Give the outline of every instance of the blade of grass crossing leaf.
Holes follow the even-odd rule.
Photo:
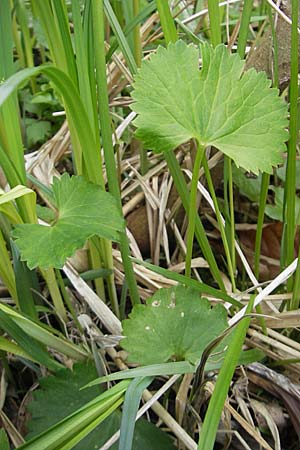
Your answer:
[[[219,8],[219,1],[217,0],[208,0],[208,10],[210,23],[211,35],[211,42],[214,47],[221,43],[222,42],[221,35],[221,26]]]
[[[238,324],[231,341],[226,352],[224,361],[219,374],[217,380],[204,420],[199,439],[198,450],[213,450],[217,431],[222,412],[229,388],[239,357],[241,350],[251,319],[248,317],[245,318]],[[247,308],[247,312],[251,312],[254,299],[253,295]]]
[[[105,412],[101,414],[93,421],[80,432],[76,432],[76,434],[74,438],[70,440],[71,439],[67,439],[65,445],[57,447],[53,450],[69,450],[73,449],[75,445],[79,442],[98,426],[101,423],[115,411],[118,407],[122,405],[123,401],[123,398],[120,398],[113,403],[112,406],[108,407]]]
[[[177,362],[173,362],[160,364],[156,364],[120,371],[94,380],[82,388],[87,388],[101,383],[105,383],[109,381],[113,381],[141,377],[152,377],[179,374],[194,373],[197,369],[197,365],[193,365],[186,361],[181,361]],[[266,356],[261,350],[255,349],[245,351],[241,352],[239,359],[238,364],[245,365],[262,359]],[[223,363],[223,359],[216,361],[208,361],[205,366],[204,370],[208,372],[214,370],[219,370]]]
[[[168,0],[156,0],[157,8],[159,13],[161,25],[163,30],[165,40],[167,44],[170,42],[176,42],[178,38],[176,27],[171,13]]]
[[[294,257],[295,220],[295,203],[296,181],[296,163],[295,165],[297,151],[298,129],[298,43],[299,39],[298,32],[298,26],[299,4],[298,0],[292,0],[292,32],[291,55],[291,70],[290,93],[290,139],[288,145],[288,153],[286,174],[285,197],[285,215],[284,219],[286,224],[286,265],[289,265],[293,261]],[[287,287],[290,292],[293,288],[293,277],[291,277],[287,282]],[[297,306],[292,301],[288,306],[291,310]]]
[[[96,104],[93,100],[93,95],[96,97],[94,72],[90,78],[87,68],[90,64],[88,60],[89,54],[89,45],[84,39],[84,32],[81,17],[80,3],[76,0],[72,0],[72,16],[74,28],[74,34],[76,54],[76,61],[78,78],[80,95],[83,101],[93,129],[96,138],[97,148],[100,148],[100,135],[97,112]],[[90,239],[89,244],[89,251],[91,264],[93,268],[101,267],[101,255]],[[103,279],[96,279],[95,284],[96,292],[102,299],[106,298]],[[105,264],[108,265],[107,257],[111,250],[108,245],[104,252],[101,251],[102,259],[105,259]],[[101,168],[99,168],[99,173],[101,176],[101,185],[104,189],[104,184],[102,164],[102,159],[100,155]],[[100,246],[104,247],[106,245],[99,242]],[[94,64],[94,58],[90,55],[92,59]],[[87,172],[90,170],[87,166]]]
[[[136,418],[141,398],[143,392],[149,385],[153,379],[152,377],[147,377],[143,378],[137,378],[132,381],[126,391],[124,402],[120,431],[119,450],[131,450],[133,442],[133,438]]]
[[[57,370],[62,367],[59,363],[55,361],[51,358],[46,350],[43,346],[34,339],[28,335],[4,312],[0,309],[0,321],[2,330],[9,334],[14,341],[27,353],[35,360],[46,367],[51,370]]]
[[[114,151],[112,142],[111,127],[111,122],[109,112],[106,73],[105,47],[104,44],[104,24],[103,1],[92,0],[92,8],[94,40],[97,44],[94,49],[95,53],[96,72],[96,76],[98,88],[98,99],[100,107],[99,112],[103,147],[104,151],[109,190],[114,195],[121,212],[122,210],[118,178],[115,164]],[[120,233],[120,241],[121,253],[126,277],[131,297],[132,303],[135,304],[140,302],[135,276],[130,258],[129,257],[130,253],[128,240],[125,233]]]
[[[39,450],[43,449],[52,450],[67,450],[71,449],[103,421],[107,417],[122,404],[123,400],[122,398],[113,398],[105,401],[105,403],[87,408],[76,415],[75,414],[57,424],[35,438],[32,439],[22,446],[21,445],[20,450]]]
[[[126,380],[119,383],[73,413],[43,433],[30,440],[20,447],[20,450],[39,450],[43,449],[52,450],[65,450],[73,448],[75,444],[85,436],[100,423],[123,402],[125,392],[129,382]]]

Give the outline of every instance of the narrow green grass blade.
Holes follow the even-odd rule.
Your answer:
[[[119,450],[131,450],[132,446],[136,417],[138,410],[141,398],[143,392],[149,385],[153,379],[152,377],[146,377],[144,378],[137,378],[132,381],[127,389],[125,396],[121,422],[120,433]]]
[[[132,261],[145,267],[156,273],[157,273],[167,278],[192,288],[199,290],[203,294],[210,295],[223,300],[223,301],[228,302],[235,306],[239,308],[243,307],[242,303],[229,296],[225,293],[218,290],[206,284],[177,273],[167,269],[154,265],[145,261],[142,261],[132,257]]]
[[[249,26],[251,20],[251,16],[253,5],[253,0],[245,0],[243,6],[243,8],[241,22],[240,26],[238,42],[237,51],[241,58],[243,59],[245,55],[245,51],[247,42]]]
[[[37,361],[30,355],[23,350],[20,346],[9,340],[0,336],[0,350],[4,352],[10,353],[20,357],[36,363]],[[2,449],[1,445],[0,448]]]
[[[159,13],[160,19],[161,24],[166,42],[167,43],[172,42],[176,42],[178,38],[176,27],[174,23],[172,15],[169,7],[168,0],[156,0],[157,8]]]
[[[100,174],[101,163],[100,154],[97,147],[94,134],[89,122],[85,108],[71,79],[63,72],[55,67],[46,65],[37,67],[25,69],[13,75],[0,86],[0,106],[1,108],[7,99],[16,92],[16,90],[26,84],[31,77],[36,76],[42,73],[48,77],[55,85],[64,100],[68,122],[70,127],[77,173],[81,175],[82,159],[82,154],[85,161],[85,166],[89,168],[87,176],[89,180],[101,185],[102,176]]]
[[[285,264],[288,265],[293,261],[294,257],[295,220],[295,204],[296,182],[296,164],[298,133],[298,48],[298,42],[299,40],[298,31],[299,4],[298,0],[292,0],[292,33],[291,56],[291,70],[290,93],[290,139],[288,145],[288,153],[286,174],[285,195],[285,214],[284,221],[286,225],[286,259]],[[293,288],[293,277],[290,277],[287,283],[287,287],[290,292]],[[290,309],[297,307],[297,303],[292,302],[289,306]]]
[[[156,5],[155,1],[153,1],[139,11],[139,14],[134,17],[131,22],[126,25],[123,31],[125,37],[127,37],[131,31],[133,31],[134,27],[142,22],[153,13],[156,9]],[[118,41],[116,38],[111,42],[111,46],[108,52],[107,51],[106,60],[108,61],[110,60],[114,52],[117,50],[118,46]]]
[[[211,42],[214,47],[221,43],[222,42],[221,33],[221,26],[219,8],[219,1],[217,0],[208,0],[208,8],[210,24],[211,32]]]
[[[36,14],[45,34],[51,55],[52,59],[56,66],[67,74],[76,85],[77,81],[74,57],[73,53],[71,49],[70,36],[67,27],[66,21],[63,10],[64,6],[60,0],[32,0],[31,2],[34,13]]]
[[[2,330],[9,334],[12,339],[27,353],[35,360],[44,366],[51,370],[57,370],[62,367],[60,364],[52,359],[44,347],[34,339],[28,335],[4,312],[0,309],[0,321]]]
[[[181,361],[177,362],[173,362],[146,366],[142,366],[137,368],[120,371],[94,380],[82,388],[87,388],[95,385],[112,381],[142,377],[150,377],[172,375],[178,374],[195,373],[197,369],[197,365],[193,365],[186,361]],[[262,359],[266,356],[261,350],[255,349],[244,351],[239,356],[238,364],[243,365],[251,364],[251,363]],[[223,359],[218,361],[208,361],[205,366],[205,371],[219,370],[222,365]]]
[[[88,65],[87,53],[85,46],[84,37],[81,19],[80,3],[76,0],[72,0],[72,15],[74,30],[74,40],[76,52],[76,61],[78,77],[79,86],[79,90],[81,98],[84,104],[91,124],[94,124],[94,128],[96,129],[97,122],[96,121],[96,111],[94,110],[94,106],[91,95],[92,93],[90,83],[89,73],[87,69]]]
[[[214,447],[216,434],[224,405],[235,369],[238,364],[239,357],[251,319],[250,317],[246,317],[238,324],[236,329],[233,333],[232,339],[229,345],[219,374],[217,380],[204,420],[200,435],[199,441],[198,450],[213,450]],[[251,311],[254,299],[254,295],[248,306],[248,311]]]
[[[12,266],[10,257],[1,229],[0,230],[0,252],[1,256],[0,261],[0,276],[12,297],[16,302],[18,307],[18,300],[15,279],[15,275]]]
[[[68,18],[65,0],[51,0],[54,20],[60,35],[64,50],[65,57],[68,69],[68,74],[73,81],[77,87],[77,75],[76,66],[73,48],[71,40],[70,27],[68,22]]]
[[[21,312],[25,314],[29,317],[34,320],[38,320],[38,315],[35,306],[34,296],[33,291],[39,291],[39,285],[36,273],[35,271],[30,271],[26,264],[20,260],[20,254],[18,249],[16,245],[13,240],[10,241],[11,246],[13,259],[14,272],[15,274],[17,292],[18,298],[18,305]]]
[[[0,311],[10,318],[22,331],[36,342],[37,341],[46,346],[52,348],[57,351],[72,359],[78,360],[82,360],[88,357],[89,353],[88,351],[66,339],[56,330],[45,325],[36,323],[20,313],[5,305],[0,304]]]
[[[106,15],[117,39],[120,49],[121,49],[127,63],[129,69],[132,74],[136,73],[137,69],[137,65],[135,59],[122,30],[120,25],[110,4],[109,0],[104,0],[104,6]]]
[[[112,141],[111,124],[110,117],[106,73],[106,65],[104,39],[104,21],[103,0],[100,1],[92,0],[93,31],[94,35],[94,42],[98,42],[94,49],[95,55],[96,76],[98,91],[98,102],[101,106],[99,109],[99,115],[101,127],[101,132],[109,190],[115,198],[122,214],[122,209],[119,185],[118,176],[115,164],[114,151]],[[128,240],[125,233],[120,233],[120,248],[126,277],[132,302],[134,304],[140,303],[140,300],[135,276],[130,258],[130,252]]]
[[[66,438],[64,445],[57,447],[52,450],[69,450],[73,449],[75,445],[79,442],[98,426],[101,423],[120,406],[121,406],[123,402],[123,397],[113,402],[112,406],[106,408],[105,412],[97,416],[96,419],[89,423],[89,425],[85,427],[82,431],[78,432],[76,429],[76,433],[73,439]]]
[[[0,113],[0,144],[6,153],[11,162],[13,161],[14,168],[22,184],[26,183],[24,160],[22,138],[19,123],[19,116],[18,112],[17,99],[16,95],[13,95],[4,107]],[[10,0],[4,0],[0,2],[0,40],[1,44],[0,57],[0,77],[1,83],[14,73],[13,56],[13,50],[14,46],[13,41],[11,21],[11,17]],[[26,216],[25,209],[24,207],[22,211],[23,219]],[[12,187],[15,185],[10,183],[12,183],[13,179],[8,179],[8,180]],[[20,203],[22,207],[22,200]]]

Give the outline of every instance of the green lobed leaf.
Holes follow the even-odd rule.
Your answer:
[[[21,253],[21,259],[27,261],[28,267],[32,269],[38,266],[45,269],[52,267],[60,268],[64,265],[66,258],[72,255],[75,251],[83,246],[87,239],[94,235],[117,241],[119,240],[119,232],[124,231],[124,223],[114,199],[112,195],[102,190],[100,186],[86,181],[83,177],[71,176],[65,173],[60,179],[54,179],[53,184],[54,199],[58,210],[58,217],[56,223],[51,227],[35,224],[24,224],[16,226],[13,235]]]
[[[165,48],[159,47],[156,53],[148,60],[144,61],[136,77],[132,96],[135,101],[131,108],[139,114],[134,123],[137,127],[137,137],[144,142],[146,147],[156,152],[164,152],[172,149],[194,137],[203,146],[213,145],[235,161],[236,165],[257,174],[259,170],[271,173],[272,167],[282,163],[281,153],[285,151],[284,143],[288,138],[288,134],[284,129],[287,125],[287,105],[278,96],[278,90],[270,87],[271,83],[264,72],[257,72],[252,68],[243,74],[244,62],[237,54],[231,56],[224,44],[213,48],[206,44],[201,45],[203,63],[201,71],[198,70],[199,51],[195,46],[187,46],[182,40]]]
[[[135,305],[128,318],[122,322],[124,338],[121,342],[121,346],[130,353],[127,361],[138,363],[143,365],[163,363],[169,361],[179,361],[186,360],[194,364],[199,361],[203,351],[210,342],[225,330],[227,326],[227,313],[225,308],[219,304],[212,308],[208,300],[199,296],[199,291],[179,285],[170,289],[160,289],[151,297],[147,300],[146,305]]]

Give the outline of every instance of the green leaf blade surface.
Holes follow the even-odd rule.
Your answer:
[[[148,148],[156,152],[168,151],[194,137],[203,146],[213,145],[233,159],[237,166],[256,173],[260,170],[271,173],[273,168],[282,162],[281,154],[285,151],[285,141],[289,138],[285,128],[287,124],[287,105],[278,96],[278,90],[270,87],[271,83],[263,72],[258,73],[253,69],[243,73],[244,63],[237,54],[231,56],[223,44],[213,48],[207,44],[201,45],[202,59],[202,70],[198,70],[198,49],[192,46],[187,46],[182,40],[163,49],[161,46],[149,61],[145,61],[136,77],[132,96],[135,101],[131,108],[138,114],[135,124],[137,128],[137,137],[141,139]]]
[[[199,360],[205,347],[227,327],[227,314],[225,308],[221,305],[211,308],[209,301],[205,298],[201,298],[198,291],[180,286],[169,289],[161,289],[148,299],[146,305],[138,305],[134,307],[128,319],[123,321],[123,333],[125,337],[121,342],[122,347],[129,352],[128,361],[146,365],[163,363],[169,361],[177,361],[186,360],[194,364]]]
[[[65,174],[59,179],[54,179],[53,186],[54,197],[58,211],[58,218],[55,224],[50,227],[37,224],[23,224],[16,227],[13,234],[21,253],[22,260],[27,261],[28,267],[32,269],[38,266],[45,269],[52,267],[60,268],[64,265],[66,258],[72,255],[78,249],[83,247],[87,239],[95,235],[111,240],[119,241],[119,232],[124,231],[124,223],[114,199],[112,195],[102,190],[100,186],[86,181],[83,177],[76,177]]]

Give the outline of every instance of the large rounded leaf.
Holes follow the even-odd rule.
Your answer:
[[[193,137],[204,146],[213,145],[235,161],[236,165],[256,173],[260,170],[271,173],[272,167],[282,163],[281,153],[285,151],[284,143],[289,137],[284,128],[287,126],[287,106],[282,99],[278,97],[278,90],[270,87],[271,83],[264,72],[257,73],[253,68],[242,75],[244,63],[237,54],[231,56],[224,44],[213,48],[207,44],[202,45],[202,70],[198,69],[199,52],[195,46],[187,46],[182,40],[170,45],[166,48],[160,47],[150,60],[144,61],[136,77],[132,96],[135,101],[131,108],[139,114],[134,124],[138,127],[137,135],[147,147],[158,153],[171,150]]]

